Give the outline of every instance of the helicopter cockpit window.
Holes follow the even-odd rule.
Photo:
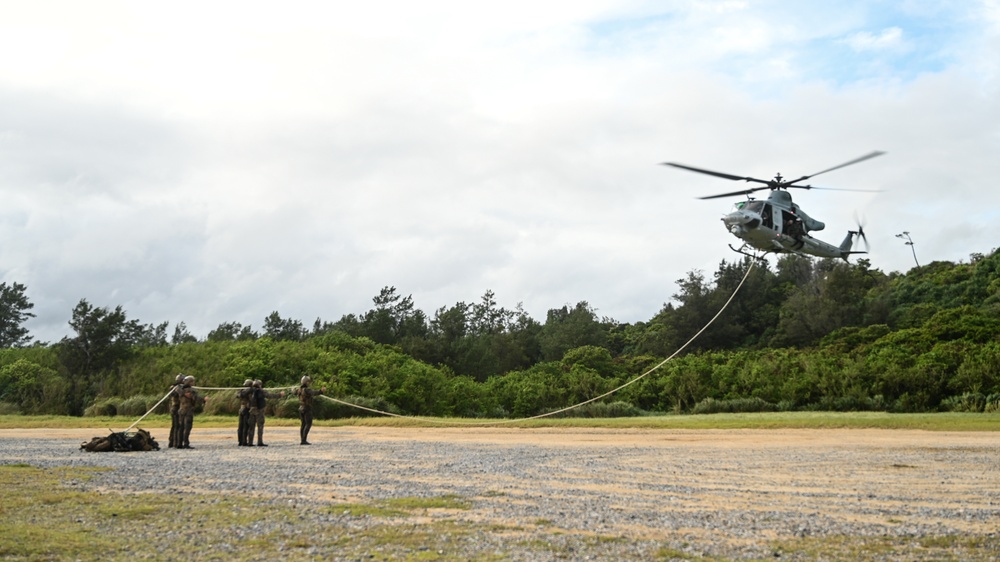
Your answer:
[[[746,202],[745,209],[752,212],[761,213],[764,209],[764,201],[750,201]]]

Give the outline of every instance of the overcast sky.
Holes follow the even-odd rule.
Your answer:
[[[661,166],[666,160],[758,178],[808,175],[879,149],[887,155],[817,177],[813,184],[880,192],[798,191],[793,196],[810,215],[828,224],[817,237],[836,244],[864,216],[873,266],[886,272],[910,270],[915,259],[897,233],[910,231],[919,262],[965,260],[1000,246],[1000,1],[620,1],[376,2],[0,2],[0,281],[24,284],[37,316],[27,324],[35,338],[53,343],[70,333],[67,321],[80,298],[95,306],[124,307],[130,320],[181,323],[199,338],[227,320],[259,329],[271,311],[306,324],[366,312],[382,287],[393,285],[430,316],[440,307],[479,300],[490,289],[503,307],[522,306],[541,322],[549,309],[588,301],[599,314],[625,322],[648,321],[677,291],[676,281],[695,269],[711,277],[722,260],[736,260],[720,218],[738,198],[701,201],[698,196],[741,189],[744,184]]]

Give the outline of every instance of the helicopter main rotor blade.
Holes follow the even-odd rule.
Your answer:
[[[727,197],[738,195],[746,195],[769,188],[768,186],[762,186],[764,187],[751,188],[743,190],[732,192],[701,197],[697,198],[703,200],[711,199]]]
[[[726,179],[757,182],[766,184],[770,184],[771,182],[750,177],[739,176],[718,172],[708,170],[671,162],[665,162],[661,164],[709,175]]]
[[[811,189],[822,190],[844,191],[859,192],[880,192],[884,190],[855,189],[849,188],[840,188],[824,187],[808,185],[788,185],[784,187],[791,188]]]
[[[861,162],[885,154],[883,151],[874,151],[870,153],[855,159],[813,174],[801,177],[792,181],[786,182],[785,186],[796,187],[801,187],[799,186],[791,186],[791,184],[811,178],[815,176]]]

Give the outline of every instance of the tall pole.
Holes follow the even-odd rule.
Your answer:
[[[912,255],[913,253],[914,260],[918,268],[920,267],[919,263],[917,259],[913,242],[908,231],[905,231],[895,236],[898,238],[905,239],[905,244],[911,247]]]

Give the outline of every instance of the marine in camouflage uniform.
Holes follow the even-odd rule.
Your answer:
[[[168,401],[168,406],[171,417],[171,426],[168,441],[168,448],[173,448],[178,446],[179,442],[177,438],[179,423],[179,416],[180,396],[179,391],[183,384],[184,378],[184,374],[178,374],[175,379],[175,383],[170,387],[170,395]]]
[[[250,407],[251,425],[248,434],[248,438],[247,445],[253,446],[253,427],[256,426],[257,430],[257,447],[266,447],[267,445],[263,443],[263,432],[265,421],[265,414],[266,400],[270,398],[284,397],[284,391],[277,394],[269,392],[263,389],[261,380],[255,380],[253,383],[253,389],[250,401]]]
[[[192,385],[195,380],[193,376],[185,376],[184,383],[179,392],[180,403],[178,415],[179,419],[178,442],[174,445],[178,448],[191,449],[189,441],[190,433],[192,428],[194,411],[198,400],[198,394]]]
[[[238,442],[239,446],[249,446],[253,441],[252,433],[253,427],[250,415],[250,403],[253,392],[253,382],[250,378],[244,381],[244,387],[237,392],[237,396],[240,402],[238,433]]]
[[[300,431],[301,445],[310,445],[307,438],[312,425],[313,417],[312,411],[313,397],[317,395],[321,395],[325,392],[325,388],[318,390],[310,389],[311,378],[308,376],[302,376],[300,387],[294,391],[299,401]]]

